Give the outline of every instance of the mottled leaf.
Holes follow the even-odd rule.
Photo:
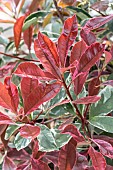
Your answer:
[[[85,104],[94,103],[98,101],[98,99],[99,101],[101,97],[94,95],[96,96],[89,96],[78,99],[74,101],[73,102],[73,103],[78,104]]]

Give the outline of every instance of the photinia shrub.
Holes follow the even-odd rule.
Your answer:
[[[3,55],[17,59],[13,62],[10,62],[0,68],[2,80],[5,82],[0,82],[0,105],[2,109],[0,112],[0,135],[1,139],[0,146],[0,161],[3,170],[48,170],[52,169],[59,170],[112,170],[113,166],[108,161],[113,159],[113,86],[113,79],[108,76],[108,80],[103,78],[105,75],[110,75],[107,69],[108,63],[112,62],[112,48],[109,50],[107,49],[103,39],[99,40],[97,36],[97,31],[102,28],[103,25],[113,19],[113,15],[90,18],[83,27],[79,27],[76,14],[66,19],[61,33],[57,40],[58,41],[53,41],[45,34],[38,30],[38,36],[33,36],[35,26],[30,22],[26,24],[27,21],[30,21],[30,17],[37,14],[32,11],[33,3],[29,8],[29,12],[25,13],[26,14],[15,19],[13,28],[14,34],[14,44],[16,49],[17,55],[14,55],[0,52]],[[33,44],[33,49],[35,53],[35,58],[19,58],[21,41],[23,39],[30,53]],[[6,74],[9,70],[11,70],[10,76]],[[16,5],[18,5],[19,1],[15,1]],[[38,15],[46,15],[46,12]],[[15,79],[19,82],[15,84]],[[23,27],[25,29],[23,33],[22,32]]]

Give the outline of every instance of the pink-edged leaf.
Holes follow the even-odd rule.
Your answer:
[[[2,78],[7,74],[9,74],[11,70],[15,67],[16,63],[17,62],[9,62],[9,63],[5,65],[0,68],[0,78]]]
[[[100,85],[99,87],[100,83],[100,81],[99,77],[95,77],[97,78],[93,78],[89,83],[88,88],[89,96],[97,95],[100,89]]]
[[[24,31],[23,36],[24,41],[27,46],[29,50],[31,50],[32,36],[33,31],[33,27],[31,26],[26,30]]]
[[[14,40],[16,49],[18,49],[20,43],[22,30],[22,27],[26,16],[21,16],[21,17],[17,19],[15,24],[14,25],[14,30],[13,28],[14,32]]]
[[[0,112],[0,125],[5,124],[12,124],[13,123],[11,119],[6,115]]]
[[[69,143],[62,147],[59,153],[59,158],[58,162],[59,170],[72,170],[73,167],[75,163],[76,159],[76,146],[74,146],[71,142],[70,140]]]
[[[15,74],[21,77],[27,77],[35,79],[46,79],[47,77],[47,79],[51,78],[54,79],[55,77],[48,73],[43,71],[44,70],[40,69],[41,68],[36,65],[36,64],[28,62],[23,62],[25,63],[21,63],[17,68],[14,73]]]
[[[96,29],[100,27],[108,22],[113,19],[113,15],[108,15],[110,16],[102,17],[93,17],[92,19],[88,20],[86,24],[85,25],[86,28],[90,30],[92,30]]]
[[[58,40],[58,51],[60,59],[60,63],[62,67],[65,67],[67,56],[68,51],[71,46],[73,43],[77,35],[78,31],[78,25],[76,15],[73,15],[73,16],[69,18],[65,21],[63,30],[61,35]]]
[[[62,132],[62,133],[66,134],[70,134],[77,142],[81,142],[86,140],[84,138],[75,125],[69,124],[71,125],[67,125]]]
[[[78,42],[73,46],[71,53],[70,62],[71,65],[74,61],[75,63],[75,60],[79,61],[84,52],[86,51],[87,47],[86,43],[82,40]]]
[[[90,45],[96,42],[96,37],[94,33],[87,29],[83,27],[80,33],[82,39],[85,41],[87,45]]]
[[[100,58],[103,53],[104,49],[104,46],[99,43],[95,43],[93,44],[89,47],[88,48],[82,56],[79,63],[79,72],[87,72]]]
[[[88,151],[89,154],[92,161],[92,164],[95,170],[105,170],[106,166],[106,161],[102,154],[101,153],[96,151],[91,145]]]
[[[96,143],[99,148],[101,153],[105,156],[109,157],[109,158],[113,159],[113,148],[111,144],[103,140],[97,139],[92,140]]]
[[[40,61],[45,69],[49,72],[55,76],[59,79],[61,79],[61,76],[60,71],[58,67],[59,67],[59,57],[57,53],[57,49],[55,43],[54,43],[45,35],[39,32],[38,34],[38,38],[35,40],[34,45],[35,52],[37,57]]]
[[[77,156],[75,164],[72,170],[87,170],[88,162],[87,158],[85,156],[78,153],[77,152],[76,158]]]
[[[40,160],[33,159],[31,160],[32,170],[50,170],[49,166],[44,162]]]
[[[94,95],[96,96],[88,96],[78,99],[74,101],[73,102],[73,103],[78,104],[87,104],[94,103],[100,100],[101,97]]]
[[[109,85],[113,87],[113,80],[108,80],[104,82],[103,81],[102,85]]]
[[[20,131],[20,135],[25,138],[31,139],[35,139],[40,133],[40,128],[38,126],[34,126],[29,124],[25,124],[27,125],[22,126],[20,130],[18,131]]]
[[[108,136],[102,135],[99,136],[95,135],[94,134],[94,139],[98,139],[103,140],[109,143],[113,146],[113,138]]]
[[[105,55],[105,63],[106,65],[111,61],[112,57],[111,53],[107,51],[104,51]]]
[[[54,151],[46,153],[46,156],[45,156],[48,161],[51,162],[56,166],[58,166],[58,161],[59,151]]]
[[[85,72],[81,74],[75,78],[74,83],[74,93],[77,95],[81,92],[84,84],[87,78],[88,72]]]
[[[15,164],[9,157],[5,156],[2,168],[2,170],[16,170],[16,165]]]
[[[29,78],[23,78],[22,83],[21,81],[21,86],[22,96],[24,100],[24,110],[26,114],[27,112],[27,114],[36,109],[42,104],[47,101],[51,99],[56,96],[59,91],[60,91],[61,87],[61,83],[57,82],[52,84],[41,84],[41,83],[37,85],[35,83],[33,79],[30,80]],[[25,90],[28,89],[29,89],[29,92]],[[26,83],[29,82],[29,84]],[[34,90],[33,88],[34,86]]]
[[[15,114],[17,111],[17,109],[19,101],[18,91],[16,86],[14,84],[10,82],[10,77],[6,77],[5,81],[4,82],[4,86],[0,81],[0,106],[1,106],[7,109],[12,110]]]

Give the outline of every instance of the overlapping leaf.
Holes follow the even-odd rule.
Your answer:
[[[40,128],[37,126],[33,126],[29,124],[25,124],[27,125],[22,126],[20,130],[18,131],[20,131],[20,135],[25,138],[32,139],[36,138],[39,134],[40,132]]]
[[[60,63],[62,67],[65,67],[67,56],[68,51],[71,46],[73,43],[77,35],[78,31],[78,26],[77,22],[76,15],[72,16],[71,18],[69,18],[65,21],[63,30],[61,35],[58,40],[58,52],[60,59]]]
[[[105,159],[102,154],[98,152],[91,146],[90,147],[88,151],[89,154],[92,161],[92,164],[95,170],[101,170],[99,169],[104,170],[105,170],[106,166],[106,162]]]
[[[98,101],[98,99],[99,101],[101,97],[94,95],[96,96],[89,96],[78,99],[74,101],[73,102],[73,103],[78,104],[85,104],[94,103]]]
[[[11,110],[15,113],[17,112],[18,105],[19,101],[18,91],[16,86],[12,83],[11,84],[10,77],[7,77],[4,82],[4,86],[1,82],[0,85],[0,105],[5,108]]]
[[[73,167],[76,160],[76,146],[74,146],[71,142],[71,140],[69,143],[62,147],[59,153],[59,163],[58,161],[59,166],[59,170],[72,170]]]
[[[32,170],[50,170],[49,166],[44,162],[40,160],[33,159],[31,160]]]
[[[85,141],[84,137],[82,135],[77,128],[77,127],[71,124],[69,125],[67,125],[62,132],[62,133],[69,134],[78,142],[80,142]]]
[[[39,59],[43,66],[46,70],[47,71],[49,72],[59,79],[61,79],[61,75],[58,66],[59,68],[59,57],[57,53],[57,49],[55,44],[46,36],[39,32],[38,37],[35,41],[34,43],[34,47],[37,58]]]
[[[51,79],[55,79],[55,76],[51,74],[47,73],[49,72],[45,72],[39,67],[35,64],[30,62],[28,62],[24,63],[26,62],[22,63],[19,65],[14,73],[15,74],[21,77],[27,77],[35,79],[46,79],[46,78],[48,79],[53,78]]]
[[[38,84],[37,79],[35,82],[33,79],[27,78],[23,78],[23,79],[21,83],[22,96],[24,100],[24,110],[26,114],[27,112],[27,114],[31,112],[32,111],[33,111],[39,107],[40,105],[56,96],[59,91],[60,91],[61,87],[61,83],[56,83],[58,82],[51,84]],[[26,90],[28,89],[29,91]]]
[[[113,159],[113,148],[111,144],[103,140],[98,139],[94,139],[94,141],[97,145],[99,148],[101,153],[106,156],[112,159]]]
[[[17,19],[15,24],[14,25],[14,37],[15,47],[18,49],[20,43],[22,30],[22,27],[26,16],[21,16],[21,17]]]
[[[24,41],[30,51],[31,47],[32,39],[33,27],[31,25],[29,28],[24,31],[23,36]]]
[[[6,115],[0,112],[0,125],[5,124],[12,124],[12,120]]]

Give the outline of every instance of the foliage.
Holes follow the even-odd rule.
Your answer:
[[[2,13],[7,16],[7,19],[1,18],[0,21],[1,25],[0,44],[3,48],[0,52],[1,56],[0,61],[0,75],[1,79],[0,86],[0,141],[0,167],[4,170],[26,170],[48,170],[52,169],[67,170],[113,170],[113,163],[109,161],[113,160],[113,131],[112,127],[113,123],[113,77],[112,73],[113,59],[113,51],[112,40],[113,32],[111,28],[113,20],[113,14],[109,13],[107,9],[112,9],[112,3],[104,1],[82,1],[72,0],[68,1],[64,0],[38,0],[27,1],[23,0],[0,0],[0,9]],[[14,35],[8,35],[7,31],[12,31]],[[3,23],[10,24],[5,29]]]

